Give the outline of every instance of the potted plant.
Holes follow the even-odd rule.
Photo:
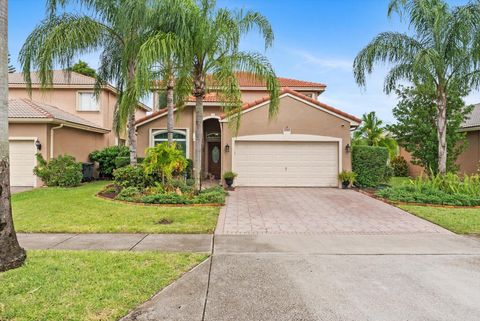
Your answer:
[[[231,188],[233,183],[234,179],[237,175],[236,173],[229,171],[230,172],[225,172],[223,175],[225,182],[229,188]]]
[[[338,174],[338,178],[342,183],[342,188],[346,189],[353,185],[355,183],[357,174],[353,172],[345,170]]]

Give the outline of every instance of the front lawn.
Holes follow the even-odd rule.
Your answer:
[[[27,261],[23,267],[0,274],[0,320],[30,321],[57,321],[72,320],[79,321],[116,320],[125,315],[132,309],[172,282],[194,266],[206,259],[207,255],[201,254],[183,254],[151,252],[114,252],[92,251],[47,251],[29,251]]]
[[[404,205],[399,205],[400,208],[410,213],[425,219],[443,227],[453,232],[461,234],[480,234],[480,209],[476,208],[468,209],[470,208],[445,208],[424,206]]]
[[[94,195],[106,186],[108,182],[93,182],[74,188],[40,188],[25,192],[16,194],[12,196],[13,211],[15,226],[18,232],[113,233],[210,233],[214,231],[220,207],[163,207],[128,204],[100,199]]]

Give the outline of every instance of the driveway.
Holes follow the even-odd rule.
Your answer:
[[[441,233],[450,233],[444,229],[392,206],[355,191],[329,188],[248,188],[242,187],[230,193],[226,205],[222,210],[217,227],[216,234],[364,234]]]
[[[231,194],[222,212],[214,239],[213,256],[125,317],[124,321],[170,320],[175,321],[321,321],[400,321],[479,320],[480,311],[480,239],[456,235],[395,208],[356,192],[331,189],[275,188],[240,188]]]

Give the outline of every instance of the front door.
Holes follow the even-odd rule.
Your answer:
[[[216,179],[220,179],[221,177],[221,152],[220,148],[221,146],[220,142],[208,142],[208,173],[214,175]]]

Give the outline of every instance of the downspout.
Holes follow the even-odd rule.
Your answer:
[[[52,127],[50,130],[50,159],[54,158],[54,130],[60,129],[64,127],[64,124],[62,124],[56,127]]]

